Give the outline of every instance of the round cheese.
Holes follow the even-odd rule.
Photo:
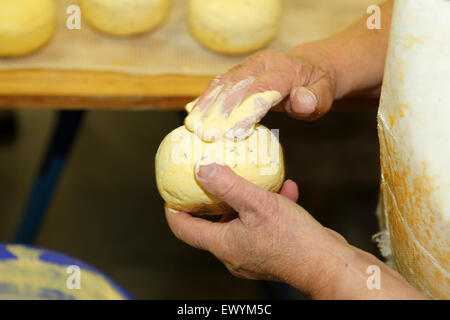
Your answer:
[[[259,49],[265,46],[277,35],[280,26],[282,7],[281,0],[190,0],[189,7],[189,24],[191,32],[200,43],[211,50],[227,54],[245,54]]]
[[[165,19],[169,12],[171,0],[79,0],[79,4],[82,10],[82,15],[87,22],[96,29],[107,34],[117,36],[126,36],[144,33],[154,29],[160,25]]]
[[[203,141],[183,126],[176,129],[166,136],[158,150],[155,163],[157,186],[159,191],[169,208],[196,214],[211,215],[223,214],[233,212],[231,208],[219,199],[205,191],[196,179],[195,174],[195,167],[197,163],[207,164],[213,162],[229,166],[232,170],[249,181],[271,192],[278,192],[283,184],[285,169],[282,149],[276,136],[272,131],[261,125],[257,125],[253,134],[245,140],[239,141],[232,141],[224,140],[208,143]]]
[[[35,51],[44,45],[50,39],[54,32],[56,20],[56,13],[54,0],[0,0],[0,57],[22,56]]]

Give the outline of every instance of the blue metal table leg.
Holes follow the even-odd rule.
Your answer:
[[[34,180],[19,227],[15,236],[14,242],[24,244],[32,244],[35,239],[56,186],[73,142],[82,120],[85,111],[59,111],[57,122],[43,161],[37,176]]]

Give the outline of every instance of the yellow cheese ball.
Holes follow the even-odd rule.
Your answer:
[[[189,5],[189,21],[190,31],[201,44],[210,49],[217,52],[233,55],[246,54],[262,48],[272,41],[278,33],[281,22],[282,4],[281,0],[190,0]]]
[[[100,31],[107,34],[117,36],[127,36],[144,33],[152,30],[158,27],[165,19],[170,11],[171,0],[79,0],[79,4],[81,8],[83,17],[91,26]]]
[[[195,170],[197,163],[207,164],[213,162],[229,166],[236,173],[251,182],[271,192],[278,192],[283,184],[285,171],[284,165],[283,152],[277,137],[272,131],[261,125],[257,125],[252,135],[246,139],[238,142],[225,140],[208,143],[204,142],[183,126],[176,129],[164,138],[157,152],[155,165],[157,186],[160,193],[169,208],[201,215],[218,215],[233,212],[232,208],[222,201],[204,190],[196,179]]]
[[[40,48],[50,39],[54,32],[56,21],[56,12],[54,0],[0,0],[0,57],[22,56],[33,52]]]

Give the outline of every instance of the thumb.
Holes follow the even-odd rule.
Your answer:
[[[325,77],[307,87],[299,86],[292,89],[290,96],[290,107],[286,110],[294,119],[309,119],[313,120],[322,117],[330,108],[334,99],[329,79]]]
[[[269,209],[275,205],[276,200],[273,194],[255,185],[241,177],[228,167],[214,162],[210,159],[204,158],[197,163],[195,167],[196,178],[205,190],[220,199],[224,201],[236,211],[240,213],[251,212],[257,213],[261,208]]]

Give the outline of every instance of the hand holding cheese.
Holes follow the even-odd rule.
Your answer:
[[[107,34],[117,36],[128,36],[147,32],[154,29],[160,25],[167,16],[170,8],[171,0],[129,0],[125,1],[121,0],[78,0],[81,8],[83,16],[89,24],[98,30]]]
[[[195,247],[212,252],[234,274],[241,278],[273,280],[285,282],[314,298],[325,299],[422,299],[426,298],[397,272],[371,255],[348,244],[342,236],[322,226],[307,212],[296,204],[298,193],[295,183],[287,181],[277,195],[243,179],[219,160],[196,165],[195,176],[198,187],[208,196],[221,200],[237,213],[223,216],[220,222],[210,222],[178,210],[170,204],[166,206],[166,216],[171,229],[177,237]],[[300,45],[288,55],[271,51],[265,51],[252,56],[243,63],[212,82],[207,91],[197,100],[185,107],[190,113],[186,120],[186,127],[206,141],[213,140],[218,137],[209,133],[213,129],[223,136],[244,138],[250,134],[255,125],[271,107],[283,99],[281,106],[292,116],[302,119],[316,119],[328,111],[333,100],[351,93],[372,94],[379,90],[384,68],[390,20],[384,18],[382,30],[368,30],[365,18],[338,35],[318,42]],[[415,242],[408,240],[409,232],[402,229],[407,220],[393,215],[393,235],[400,245],[391,247],[398,253],[396,263],[401,272],[411,272],[410,282],[416,285],[438,265],[432,256],[422,255]],[[394,186],[400,189],[399,194],[405,202],[415,198],[403,196],[408,184],[397,178],[407,177],[402,171],[394,170]],[[447,280],[442,272],[434,272],[432,277],[428,276],[423,283],[436,279],[435,285],[448,290]],[[422,211],[422,203],[415,200],[413,207],[420,215],[406,215],[412,222],[429,211]],[[371,286],[370,270],[375,270],[382,282],[380,289]],[[405,0],[396,2],[421,7],[420,13],[428,5],[421,1]],[[383,17],[391,16],[393,0],[382,5]],[[445,243],[430,242],[435,244],[431,251],[445,254]],[[429,118],[444,114],[444,99],[434,105],[443,106],[438,115],[429,109]],[[428,103],[410,104],[410,111],[429,107]],[[403,119],[390,124],[396,126],[407,118],[405,110],[397,112]],[[435,7],[442,6],[441,13],[448,4],[437,0]],[[390,99],[386,99],[384,112],[390,112]],[[444,66],[445,51],[441,50],[440,60]],[[432,22],[444,22],[446,15]],[[413,70],[423,70],[416,62]],[[416,81],[424,77],[412,73]],[[412,133],[418,131],[418,126],[411,126]],[[414,223],[415,230],[422,228],[421,224]],[[417,122],[423,126],[422,117],[417,117]],[[409,42],[396,41],[400,47]],[[414,94],[426,92],[419,87]],[[396,63],[395,67],[400,68],[404,63]],[[432,233],[422,233],[431,239]],[[423,139],[426,143],[429,152],[429,140]],[[445,89],[444,85],[432,89]],[[405,22],[410,15],[404,14]],[[444,154],[437,148],[436,153]],[[393,109],[400,104],[392,104]],[[425,195],[432,193],[427,189]],[[443,167],[445,162],[438,161]]]
[[[323,56],[317,54],[317,50],[312,50],[308,47],[299,46],[289,54],[276,51],[267,50],[259,52],[247,58],[244,62],[212,81],[206,91],[195,101],[187,105],[186,109],[190,113],[185,121],[186,127],[197,134],[200,138],[206,141],[212,141],[216,138],[211,132],[215,133],[219,132],[223,136],[235,139],[243,139],[251,134],[255,126],[267,113],[272,107],[277,106],[293,117],[299,119],[316,119],[324,115],[329,109],[337,94],[335,90],[335,73],[334,66]]]
[[[45,44],[50,39],[54,32],[56,20],[55,4],[53,0],[0,0],[0,57],[21,56],[34,52]]]
[[[224,216],[220,222],[212,222],[177,211],[166,207],[166,215],[170,228],[178,238],[197,248],[210,251],[223,262],[230,272],[241,278],[283,281],[317,299],[425,299],[423,295],[406,282],[399,274],[374,257],[348,244],[342,236],[331,230],[324,227],[300,206],[295,203],[298,198],[298,189],[294,182],[286,181],[279,194],[269,192],[245,180],[228,167],[215,163],[199,165],[196,175],[197,183],[208,193],[230,205],[238,214]],[[379,267],[382,284],[380,290],[370,290],[367,285],[367,268],[374,265]]]
[[[205,191],[198,183],[195,176],[195,172],[200,164],[216,161],[228,165],[238,174],[253,183],[269,191],[278,192],[284,180],[284,164],[282,150],[277,138],[269,129],[259,125],[252,136],[239,142],[222,140],[211,143],[205,143],[183,126],[173,131],[164,139],[159,148],[156,157],[156,177],[158,189],[169,207],[173,209],[186,211],[192,213],[213,215],[233,212],[233,209],[221,200]]]

